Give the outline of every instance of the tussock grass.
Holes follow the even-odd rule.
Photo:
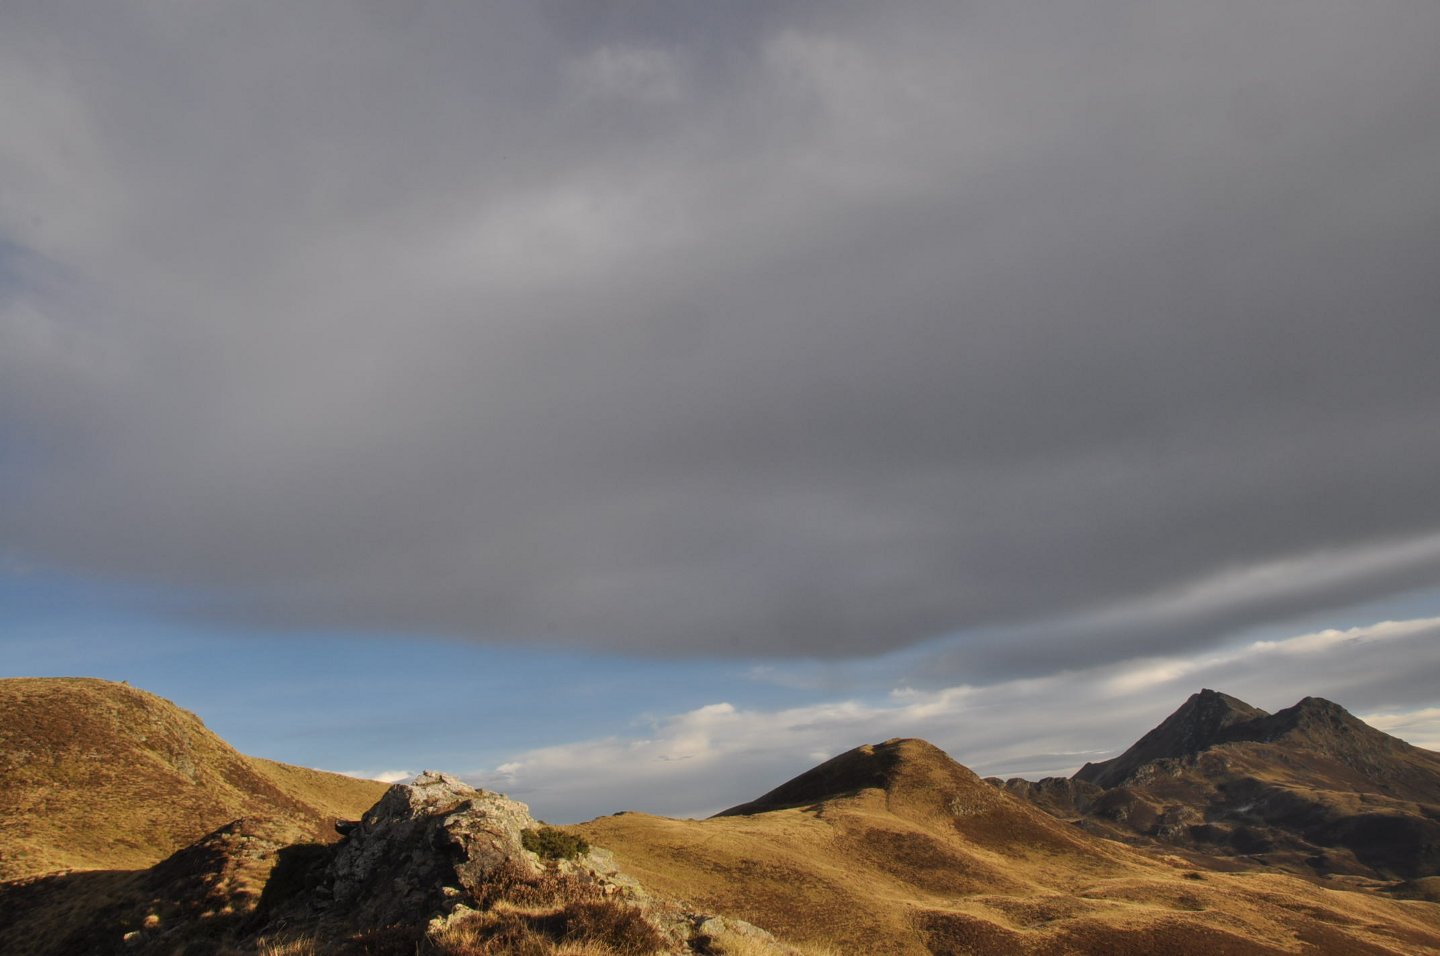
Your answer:
[[[846,956],[843,951],[828,945],[812,943],[793,943],[767,940],[726,931],[722,931],[708,938],[704,950],[707,956]]]
[[[283,938],[273,937],[257,940],[253,949],[241,950],[230,948],[223,952],[221,956],[323,956],[323,950],[313,937],[295,937]]]
[[[487,881],[484,895],[476,901],[480,910],[456,920],[429,940],[443,956],[490,956],[496,954],[598,953],[607,956],[645,956],[665,949],[665,940],[635,905],[609,895],[595,885],[551,866],[538,877],[530,877],[514,865],[503,867]]]
[[[497,909],[461,920],[434,937],[431,942],[443,956],[497,956],[503,954],[532,952],[539,956],[583,951],[611,956],[647,956],[665,949],[664,940],[634,907],[613,900],[596,899],[582,902],[572,902],[546,912]]]

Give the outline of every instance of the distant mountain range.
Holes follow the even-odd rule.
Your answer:
[[[522,804],[435,773],[388,788],[239,756],[186,712],[138,690],[98,681],[0,681],[0,731],[7,791],[21,795],[0,808],[0,859],[24,876],[0,883],[0,953],[186,956],[457,956],[663,953],[798,956],[853,954],[1121,954],[1440,953],[1440,914],[1428,811],[1440,801],[1439,757],[1371,729],[1332,703],[1310,699],[1272,716],[1212,690],[1201,692],[1124,754],[1062,780],[986,782],[925,741],[901,738],[855,748],[707,821],[619,813],[572,827],[544,828]],[[1422,838],[1414,848],[1386,828]]]
[[[1273,715],[1213,689],[1200,691],[1117,758],[1084,766],[1070,779],[991,781],[996,785],[1094,833],[1131,842],[1161,845],[1194,857],[1329,876],[1344,875],[1383,880],[1440,876],[1440,755],[1417,747],[1370,727],[1333,702],[1311,696]]]

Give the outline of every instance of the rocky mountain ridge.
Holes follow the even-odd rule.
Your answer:
[[[1213,745],[1233,739],[1234,729],[1269,716],[1266,712],[1223,693],[1205,689],[1190,698],[1178,709],[1119,756],[1101,763],[1087,763],[1071,778],[1106,788],[1118,785],[1135,775],[1143,766],[1157,760],[1194,755]]]
[[[1138,843],[1152,843],[1197,855],[1326,876],[1348,876],[1387,880],[1440,876],[1440,755],[1418,748],[1366,725],[1336,703],[1312,696],[1273,714],[1209,689],[1200,691],[1118,757],[1084,766],[1070,779],[991,781],[994,785],[1097,834]]]

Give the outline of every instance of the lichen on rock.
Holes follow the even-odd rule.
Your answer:
[[[447,774],[425,771],[411,783],[392,786],[339,847],[327,874],[328,903],[324,906],[338,916],[342,912],[364,913],[374,925],[385,925],[448,910],[462,894],[473,895],[502,864],[531,876],[539,875],[539,863],[521,844],[521,831],[537,825],[526,806],[497,793],[476,789]]]

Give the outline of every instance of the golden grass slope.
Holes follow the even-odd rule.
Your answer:
[[[782,938],[857,953],[1166,953],[1170,955],[1220,953],[1440,953],[1440,906],[1330,890],[1285,875],[1196,872],[1179,861],[1144,854],[1107,840],[1094,838],[992,787],[924,741],[895,740],[844,754],[754,802],[707,821],[675,820],[630,813],[603,818],[576,827],[591,843],[612,850],[620,864],[652,892],[755,923]]]
[[[317,839],[329,839],[334,817],[357,817],[383,794],[385,785],[243,756],[214,734],[194,715],[161,698],[123,684],[87,678],[16,678],[0,680],[0,777],[5,795],[0,804],[0,881],[63,869],[138,868],[148,866],[239,816],[272,819],[293,824]]]

